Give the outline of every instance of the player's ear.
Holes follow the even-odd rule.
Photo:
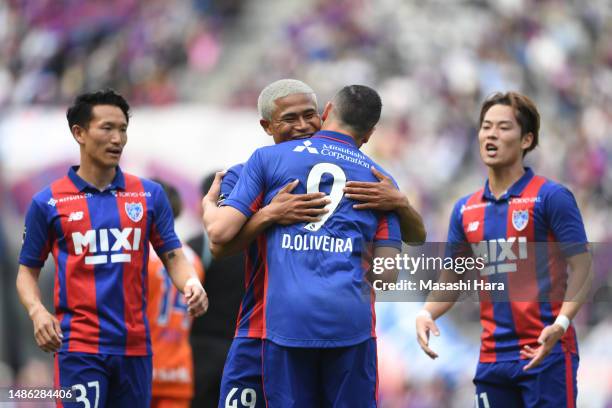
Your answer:
[[[372,135],[376,129],[376,127],[373,127],[372,129],[365,134],[362,140],[362,144],[366,144],[369,140]]]
[[[321,116],[321,120],[323,121],[327,120],[327,118],[332,109],[332,105],[331,101],[329,102],[327,102],[324,108],[323,112]]]
[[[534,136],[532,132],[527,133],[521,136],[521,148],[525,151],[530,148],[534,140]]]
[[[86,130],[79,125],[73,125],[71,129],[71,130],[73,137],[79,145],[81,145],[85,143],[84,136],[84,134]]]
[[[271,122],[265,119],[260,119],[259,123],[263,129],[268,135],[272,136],[273,134],[270,129]]]

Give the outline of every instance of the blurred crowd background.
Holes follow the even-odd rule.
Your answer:
[[[526,160],[537,172],[568,185],[578,199],[590,241],[597,243],[602,258],[595,282],[599,301],[587,304],[577,319],[580,338],[579,407],[612,407],[612,319],[610,315],[610,262],[612,243],[612,5],[609,0],[574,1],[548,0],[338,0],[275,1],[271,0],[0,0],[0,184],[2,221],[0,225],[1,295],[0,384],[50,381],[49,357],[36,350],[29,323],[13,292],[21,231],[17,229],[30,196],[24,197],[24,179],[5,166],[17,149],[36,151],[36,145],[8,144],[7,140],[19,140],[19,127],[13,123],[36,121],[46,110],[60,116],[77,93],[110,86],[124,94],[137,111],[174,112],[195,107],[224,113],[223,127],[232,128],[231,116],[247,113],[258,133],[255,106],[260,89],[276,79],[292,77],[306,81],[317,91],[320,106],[342,86],[354,83],[371,85],[382,94],[383,118],[366,151],[390,171],[424,218],[430,241],[444,241],[451,207],[456,199],[480,187],[487,172],[480,162],[476,141],[477,122],[481,100],[494,91],[517,90],[530,96],[542,111],[540,145]],[[384,407],[464,407],[473,404],[472,377],[477,359],[479,327],[476,304],[461,304],[442,323],[442,337],[434,342],[442,357],[431,363],[416,346],[413,317],[420,304],[380,304],[379,309],[381,395]],[[248,157],[230,157],[227,163],[204,164],[200,171],[190,171],[182,184],[197,217],[197,184],[210,169],[231,165]],[[172,135],[173,144],[198,143],[191,149],[205,160],[207,143],[218,143],[219,134],[178,135]],[[29,191],[42,186],[48,166],[28,176]],[[69,136],[65,128],[38,133],[41,142]],[[181,174],[181,164],[175,162],[168,171]],[[243,140],[225,140],[226,145],[241,144]],[[54,166],[64,172],[66,162]],[[11,119],[11,129],[1,123]]]

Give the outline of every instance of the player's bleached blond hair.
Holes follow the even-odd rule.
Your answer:
[[[316,108],[317,104],[316,94],[313,89],[305,83],[301,81],[293,79],[282,79],[274,82],[265,87],[261,92],[258,98],[258,110],[261,118],[270,121],[272,118],[272,113],[276,108],[275,101],[280,98],[295,94],[310,94],[312,97]]]

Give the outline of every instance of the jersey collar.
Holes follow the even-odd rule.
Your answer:
[[[522,195],[524,189],[534,176],[532,169],[528,167],[525,167],[525,173],[509,188],[507,192],[502,195],[499,199],[499,201],[504,200],[511,196],[518,197]],[[495,197],[491,192],[489,188],[489,180],[487,179],[485,183],[483,194],[483,198],[490,201],[498,201]]]
[[[96,187],[92,185],[80,177],[77,173],[79,166],[72,166],[68,172],[68,176],[73,183],[78,189],[80,191],[87,189],[92,189],[96,191],[100,191]],[[118,189],[125,190],[125,179],[121,169],[118,165],[116,168],[116,174],[113,180],[105,190],[111,190]]]
[[[354,139],[349,135],[333,131],[321,130],[313,135],[314,138],[321,138],[328,139],[345,144],[349,145],[353,147],[358,148],[356,143]]]

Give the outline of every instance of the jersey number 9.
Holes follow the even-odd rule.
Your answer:
[[[346,175],[342,168],[337,165],[330,163],[317,163],[311,170],[307,178],[307,193],[315,193],[320,191],[320,184],[324,173],[330,174],[333,178],[333,182],[329,196],[331,202],[324,207],[329,211],[324,214],[320,221],[309,223],[303,228],[313,232],[318,231],[337,208],[344,194],[343,190],[346,184]]]

